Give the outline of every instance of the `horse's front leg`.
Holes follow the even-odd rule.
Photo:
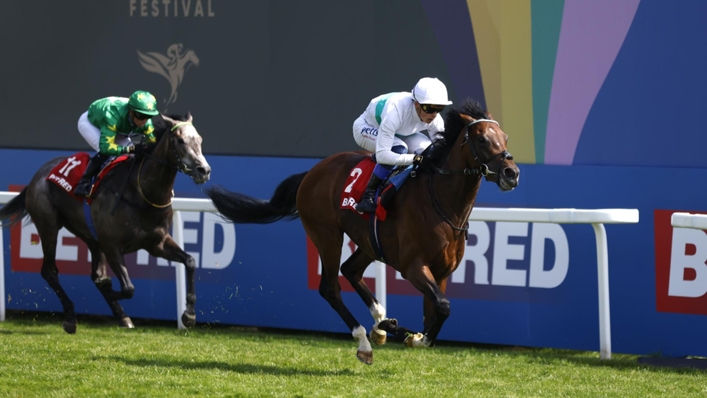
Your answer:
[[[409,347],[429,347],[434,346],[437,337],[443,325],[450,313],[450,302],[445,296],[442,289],[446,289],[446,279],[439,284],[437,283],[428,266],[423,264],[420,260],[416,260],[407,270],[406,274],[407,280],[425,296],[425,312],[424,323],[425,327],[423,333],[413,333],[405,331],[408,335],[405,340],[405,345]],[[399,328],[401,333],[403,328]]]
[[[121,292],[112,291],[112,287],[109,289],[99,287],[108,303],[115,300],[129,299],[133,297],[135,289],[129,277],[123,256],[117,247],[104,248],[102,251],[107,262],[113,272],[119,280],[121,287]]]
[[[181,249],[174,241],[170,235],[166,235],[163,240],[162,243],[152,248],[148,248],[148,252],[155,257],[160,257],[172,261],[183,263],[186,270],[186,286],[187,290],[186,303],[186,309],[182,315],[182,323],[187,327],[191,327],[195,326],[195,303],[196,299],[195,288],[195,274],[196,264],[194,258]]]
[[[122,307],[115,298],[116,296],[112,289],[112,282],[107,270],[107,261],[103,253],[95,245],[89,245],[89,249],[92,257],[92,266],[91,277],[94,283],[106,301],[115,317],[120,323],[120,327],[129,328],[134,328],[134,325],[129,317],[125,313]]]

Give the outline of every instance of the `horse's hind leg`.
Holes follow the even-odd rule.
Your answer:
[[[116,299],[115,301],[115,295],[112,289],[112,280],[108,274],[106,266],[107,262],[104,255],[95,244],[88,244],[92,259],[92,266],[91,277],[94,283],[106,301],[114,316],[120,323],[120,327],[129,328],[134,328],[134,325],[129,317],[125,313],[122,307]]]
[[[70,334],[76,333],[77,327],[77,321],[73,303],[68,296],[60,284],[58,275],[59,273],[56,264],[56,259],[57,237],[61,226],[55,216],[36,217],[32,215],[33,220],[40,221],[35,223],[41,242],[44,256],[41,271],[41,275],[56,294],[61,302],[65,315],[65,319],[62,324],[63,329]]]
[[[322,261],[322,272],[319,289],[320,294],[340,316],[352,332],[353,337],[359,344],[356,357],[362,362],[369,365],[373,362],[372,348],[366,334],[366,330],[355,318],[343,303],[340,293],[341,289],[338,278],[338,274],[341,257],[341,251],[343,243],[343,233],[338,230],[334,230],[316,225],[314,228],[303,220],[303,225],[308,235],[318,250]]]
[[[182,250],[174,241],[171,236],[167,235],[161,244],[147,250],[152,256],[164,258],[170,261],[176,261],[184,264],[186,272],[186,286],[187,290],[186,303],[186,308],[182,316],[182,323],[187,327],[191,327],[195,326],[195,303],[196,299],[195,288],[195,274],[196,264],[194,258]]]
[[[386,319],[386,310],[379,302],[363,280],[363,275],[366,269],[374,259],[365,253],[359,248],[342,264],[341,271],[365,303],[374,319],[374,324],[371,330],[370,335],[371,341],[378,345],[385,344],[387,336],[385,331],[378,329],[379,323]]]

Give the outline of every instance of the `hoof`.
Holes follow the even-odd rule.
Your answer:
[[[112,281],[110,277],[106,277],[100,278],[101,277],[97,278],[93,281],[95,285],[97,285],[99,288],[103,286],[103,285],[107,285],[111,286],[112,285]]]
[[[135,327],[130,318],[129,317],[125,317],[123,318],[122,318],[119,326],[122,328],[132,329],[135,328]]]
[[[424,335],[421,333],[417,333],[415,334],[411,334],[406,337],[404,341],[404,345],[407,347],[411,348],[415,348],[424,347],[423,341]]]
[[[390,319],[386,319],[382,321],[378,324],[377,328],[382,331],[385,331],[394,335],[396,334],[399,328],[397,319],[392,318]]]
[[[182,314],[182,322],[186,328],[192,328],[196,325],[195,318],[196,318],[195,314],[191,314],[186,311]]]
[[[387,333],[384,331],[373,328],[370,333],[370,338],[373,343],[377,345],[382,345],[386,343],[387,339]]]
[[[367,351],[369,352],[358,350],[356,355],[359,360],[363,363],[367,365],[371,365],[373,362],[373,352],[371,351]]]
[[[77,329],[77,325],[76,322],[63,321],[62,326],[66,333],[71,334],[75,334]]]

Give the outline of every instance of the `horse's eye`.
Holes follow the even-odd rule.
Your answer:
[[[482,144],[486,143],[487,141],[485,137],[483,136],[479,136],[477,139],[478,142]]]
[[[184,144],[185,142],[182,138],[178,138],[177,141],[179,144]]]

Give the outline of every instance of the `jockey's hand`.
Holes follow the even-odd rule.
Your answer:
[[[145,151],[145,147],[142,145],[137,145],[131,144],[125,147],[125,153],[127,154],[132,153],[138,156],[139,156],[143,155]]]
[[[425,170],[429,169],[432,164],[432,145],[430,145],[423,150],[419,149],[415,151],[415,156],[412,161],[412,163],[416,168],[420,169]]]
[[[418,167],[420,167],[422,166],[422,162],[425,158],[421,155],[415,155],[415,156],[412,160],[412,164]]]
[[[420,154],[416,155],[413,160],[413,165],[421,169],[426,169],[429,165],[429,159]]]
[[[146,146],[142,144],[141,144],[134,146],[134,148],[133,153],[137,156],[143,156],[145,152]]]

